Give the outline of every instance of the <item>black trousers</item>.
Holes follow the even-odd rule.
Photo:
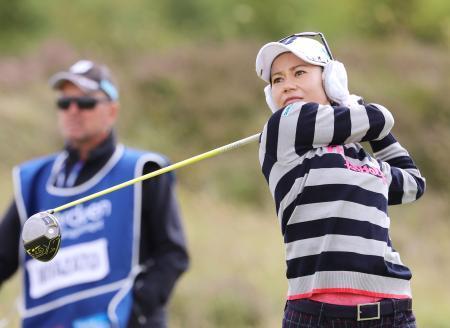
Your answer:
[[[356,306],[346,306],[334,305],[307,300],[300,300],[288,301],[286,304],[282,326],[284,328],[310,328],[314,327],[351,328],[390,328],[394,327],[401,328],[416,328],[416,321],[412,309],[412,300],[407,300],[385,299],[380,302],[380,311],[378,311],[378,304],[374,303],[368,306],[364,306],[358,309]],[[366,320],[358,321],[357,314],[359,309],[361,318]],[[379,313],[379,318],[375,319]]]

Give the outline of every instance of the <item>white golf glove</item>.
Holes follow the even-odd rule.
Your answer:
[[[348,88],[348,82],[346,69],[342,63],[333,59],[332,61],[328,62],[324,68],[323,74],[323,78],[324,88],[328,98],[340,105],[346,106],[348,107],[353,104],[360,104],[363,102],[361,97],[354,95],[350,95]]]

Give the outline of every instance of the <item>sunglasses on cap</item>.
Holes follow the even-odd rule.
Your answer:
[[[279,42],[285,44],[289,44],[293,42],[296,39],[300,37],[314,37],[319,36],[321,40],[321,41],[325,48],[331,60],[335,59],[334,58],[329,47],[324,35],[320,32],[303,32],[301,33],[297,33],[283,38],[278,41]]]
[[[74,102],[80,110],[90,110],[94,109],[97,105],[98,103],[103,102],[109,102],[110,100],[106,98],[101,99],[88,96],[83,96],[79,97],[60,97],[56,102],[57,108],[61,110],[65,110],[69,109],[70,105]]]

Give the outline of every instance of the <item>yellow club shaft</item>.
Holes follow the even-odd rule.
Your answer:
[[[174,170],[200,161],[240,147],[247,144],[257,141],[259,138],[260,134],[256,134],[251,136],[234,142],[209,151],[184,160],[171,165],[133,179],[129,180],[119,184],[68,203],[47,211],[50,213],[55,213],[77,205],[123,188],[131,185]]]

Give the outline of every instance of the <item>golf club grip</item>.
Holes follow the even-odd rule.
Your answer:
[[[66,209],[96,198],[115,191],[136,183],[174,170],[197,162],[220,154],[259,140],[260,135],[259,133],[248,137],[223,146],[173,164],[155,171],[130,180],[124,182],[119,184],[68,203],[65,204],[50,210],[48,212],[52,214]]]

